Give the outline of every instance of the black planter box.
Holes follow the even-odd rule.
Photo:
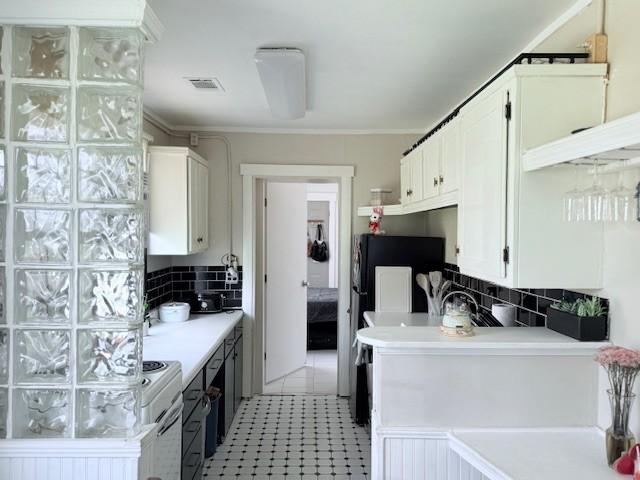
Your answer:
[[[598,317],[582,317],[572,313],[549,307],[547,310],[547,328],[581,341],[601,341],[607,339],[608,327],[608,318],[606,314]]]

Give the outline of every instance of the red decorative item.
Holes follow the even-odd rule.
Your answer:
[[[369,226],[369,232],[375,235],[386,233],[380,229],[381,224],[381,220],[383,216],[383,207],[374,207],[373,212],[370,217]]]
[[[634,471],[634,467],[635,463],[633,459],[629,454],[625,453],[619,459],[614,462],[613,467],[615,471],[621,474],[629,475],[633,475]]]

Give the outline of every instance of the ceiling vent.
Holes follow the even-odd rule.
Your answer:
[[[217,78],[188,77],[185,77],[188,82],[190,82],[193,87],[200,90],[216,91],[223,92],[225,91],[221,84]]]

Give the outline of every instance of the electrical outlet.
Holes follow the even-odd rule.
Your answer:
[[[239,280],[238,277],[237,271],[234,269],[227,269],[225,282],[228,284],[237,284]]]

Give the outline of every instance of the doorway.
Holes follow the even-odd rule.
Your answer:
[[[337,245],[338,232],[337,209],[338,184],[334,183],[310,183],[267,181],[264,185],[264,204],[262,247],[264,253],[261,257],[265,276],[263,300],[264,350],[264,379],[263,394],[337,394],[338,281],[336,267],[339,256]]]
[[[251,348],[252,358],[245,365],[245,395],[263,392],[265,378],[263,304],[264,272],[262,268],[261,240],[259,233],[263,227],[263,209],[259,207],[267,181],[275,182],[337,183],[336,221],[340,227],[337,233],[336,248],[336,275],[338,279],[337,326],[337,375],[338,379],[337,392],[339,396],[349,396],[350,327],[349,322],[351,225],[352,217],[352,180],[355,168],[351,166],[242,164],[240,169],[243,180],[243,290],[244,332],[246,345]]]

